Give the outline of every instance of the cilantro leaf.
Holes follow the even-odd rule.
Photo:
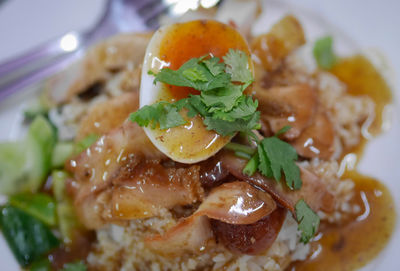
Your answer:
[[[193,82],[198,81],[207,81],[207,79],[203,72],[196,67],[192,67],[194,68],[189,68],[185,70],[182,71],[182,75]]]
[[[317,40],[314,45],[313,52],[313,54],[317,62],[318,66],[324,69],[328,70],[332,68],[336,61],[336,57],[333,51],[333,41],[332,37],[328,36],[327,36]]]
[[[185,107],[189,110],[187,115],[189,116],[187,117],[193,117],[198,114],[202,115],[200,116],[204,116],[208,115],[208,107],[203,104],[205,103],[203,103],[200,95],[191,95],[187,100],[187,104]]]
[[[180,126],[186,123],[186,122],[179,113],[174,105],[168,104],[167,104],[163,107],[163,111],[158,120],[159,122],[160,129],[162,130],[174,127]]]
[[[197,90],[204,91],[210,90],[224,86],[231,83],[231,76],[226,73],[221,73],[215,76],[209,71],[207,67],[203,64],[199,58],[193,58],[183,64],[178,70],[173,70],[169,68],[163,68],[160,72],[155,75],[154,83],[161,82],[172,85],[177,86],[191,87]]]
[[[160,126],[160,129],[166,129],[174,127],[180,126],[186,123],[185,121],[179,113],[176,106],[172,104],[165,102],[160,102],[151,105],[147,105],[143,107],[137,111],[131,114],[129,118],[132,122],[137,122],[139,126],[147,126],[151,125],[152,129],[156,128],[157,124]]]
[[[235,106],[229,114],[232,118],[236,119],[237,118],[247,118],[253,115],[256,111],[258,106],[258,102],[257,100],[253,100],[252,97],[248,96],[244,96],[240,97],[236,107]]]
[[[214,130],[219,134],[225,136],[232,135],[237,132],[243,132],[247,134],[251,133],[251,130],[259,128],[259,124],[260,112],[255,112],[251,117],[251,118],[247,120],[243,119],[236,119],[233,121],[229,121],[218,119],[211,117],[204,117],[204,123],[207,127],[208,130]]]
[[[219,63],[220,59],[217,57],[213,57],[211,58],[203,61],[203,62],[211,73],[212,75],[216,76],[221,73],[224,72],[225,68],[225,64],[223,63]]]
[[[261,173],[262,174],[267,177],[270,178],[274,177],[273,176],[273,175],[271,167],[271,163],[264,149],[262,144],[259,144],[257,147],[258,152],[259,160],[258,168]]]
[[[232,78],[232,81],[246,83],[252,82],[253,80],[253,76],[249,68],[248,57],[243,51],[230,49],[227,54],[223,57],[223,59],[226,65],[227,65],[226,70],[227,73],[231,74]]]
[[[318,229],[320,221],[320,219],[316,213],[311,209],[303,199],[301,199],[296,203],[295,207],[295,211],[298,223],[299,223],[298,228],[301,232],[301,242],[306,243],[308,243],[313,236],[314,236]]]
[[[279,136],[284,134],[291,129],[291,126],[287,125],[283,127],[275,134],[276,137],[280,137]]]
[[[300,170],[298,166],[294,162],[298,158],[296,150],[289,144],[281,140],[275,136],[271,137],[265,138],[261,141],[262,149],[265,153],[270,163],[270,167],[273,176],[276,181],[280,181],[282,170],[285,175],[286,184],[291,190],[295,189],[296,190],[301,188],[302,182],[300,176]],[[261,155],[260,157],[260,167],[268,167],[268,164],[262,166]]]
[[[240,96],[232,110],[228,112],[225,112],[221,110],[216,109],[213,113],[213,117],[216,118],[229,121],[233,121],[240,118],[245,119],[249,119],[256,112],[258,105],[258,101],[256,100],[252,101],[254,100],[249,96],[242,96],[244,95]]]
[[[202,100],[206,106],[211,107],[210,112],[214,111],[220,108],[225,112],[232,110],[236,103],[238,98],[242,96],[242,90],[241,86],[231,84],[227,86],[210,91],[202,92],[201,95]]]

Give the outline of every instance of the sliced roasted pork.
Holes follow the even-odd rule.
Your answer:
[[[76,157],[67,162],[66,167],[72,174],[78,186],[76,198],[78,201],[91,193],[102,190],[111,183],[112,179],[118,174],[120,168],[128,164],[133,168],[144,159],[153,160],[160,160],[166,157],[154,147],[145,134],[142,128],[128,120],[120,127],[103,136],[89,148]]]
[[[89,109],[87,113],[82,119],[79,124],[78,132],[76,136],[76,140],[80,140],[88,135],[93,134],[102,135],[116,128],[121,126],[124,121],[126,120],[130,113],[136,111],[139,106],[139,97],[138,92],[129,92],[121,95],[99,103],[94,105]]]
[[[300,136],[300,135],[312,122],[317,109],[318,99],[316,91],[308,85],[304,84],[299,84],[295,85],[282,87],[274,87],[267,89],[260,88],[256,89],[255,97],[259,100],[259,109],[261,112],[261,121],[271,129],[272,133],[275,133],[285,126],[289,126],[292,128],[282,136],[288,140],[292,140]]]
[[[160,214],[160,210],[164,208],[170,209],[176,206],[181,206],[193,204],[202,199],[203,195],[203,190],[199,178],[199,166],[192,166],[188,168],[166,168],[158,163],[144,162],[133,168],[125,167],[113,181],[114,188],[112,194],[112,214],[114,219],[134,219],[152,217]]]
[[[115,72],[121,70],[126,70],[128,74],[141,66],[147,45],[151,37],[151,33],[125,33],[109,38],[89,49],[85,57],[73,64],[70,68],[51,78],[46,84],[45,89],[48,90],[49,99],[57,104],[70,101],[74,97],[86,91],[97,84],[109,81]]]
[[[281,229],[286,213],[286,209],[279,207],[269,215],[252,224],[242,225],[236,225],[227,223],[217,220],[211,220],[212,228],[218,242],[221,242],[225,247],[234,252],[248,254],[257,254],[262,252],[269,248],[272,245]]]
[[[334,152],[335,131],[333,125],[333,124],[326,113],[320,110],[316,115],[311,125],[304,130],[299,137],[292,142],[291,143],[296,150],[299,155],[306,158],[318,158],[326,160],[330,159]]]
[[[236,181],[237,182],[225,183],[218,187],[214,188],[199,207],[197,211],[189,217],[183,219],[176,225],[170,229],[165,234],[150,237],[146,239],[146,244],[149,248],[166,255],[178,255],[183,252],[199,253],[208,245],[212,244],[213,240],[213,233],[209,222],[209,218],[231,224],[238,225],[246,225],[255,223],[269,215],[276,209],[276,205],[272,198],[266,193],[255,188],[247,183]]]
[[[301,45],[305,43],[305,38],[303,30],[300,23],[294,16],[288,15],[273,25],[268,33],[258,36],[253,40],[251,45],[255,60],[261,64],[266,71],[272,71],[280,66],[284,58]]]

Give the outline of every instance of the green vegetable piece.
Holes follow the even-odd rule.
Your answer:
[[[242,96],[242,87],[240,86],[230,84],[226,87],[217,89],[211,91],[203,92],[201,93],[201,97],[203,102],[207,107],[211,107],[211,110],[208,111],[213,113],[216,109],[220,109],[225,112],[230,111],[237,103],[238,98]]]
[[[25,119],[29,120],[33,120],[36,117],[40,115],[44,116],[45,115],[47,114],[48,110],[49,109],[44,107],[38,102],[37,102],[33,104],[26,109],[25,108],[24,115]]]
[[[319,226],[320,220],[319,216],[311,209],[303,199],[301,199],[296,203],[295,207],[295,211],[298,223],[299,223],[298,228],[301,232],[301,237],[300,241],[304,243],[308,243],[313,236],[314,236],[317,231]]]
[[[259,163],[259,159],[258,154],[254,154],[248,162],[243,170],[243,173],[248,176],[250,176],[254,175],[257,170]]]
[[[186,123],[186,122],[179,113],[176,105],[165,102],[159,102],[154,104],[145,106],[130,115],[130,120],[137,123],[141,126],[148,126],[150,125],[153,129],[157,127],[157,123],[161,129],[166,129],[175,127],[180,126]]]
[[[280,137],[279,136],[284,134],[291,129],[291,126],[285,125],[287,126],[285,126],[278,131],[275,135],[276,137]]]
[[[317,40],[314,45],[313,52],[313,54],[317,62],[318,66],[324,69],[328,70],[332,68],[336,62],[336,57],[333,51],[333,41],[332,37],[328,36],[327,36]]]
[[[50,98],[51,94],[50,96],[48,89],[43,90],[45,91],[41,91],[40,96],[31,103],[27,107],[24,112],[24,117],[28,120],[32,120],[38,116],[40,115],[45,116],[48,112],[51,107],[55,106],[54,102]]]
[[[17,194],[19,195],[14,195],[9,198],[10,205],[15,207],[40,220],[44,223],[50,226],[56,226],[56,205],[54,200],[49,196],[45,194]]]
[[[230,150],[237,152],[240,152],[245,153],[251,156],[255,154],[256,153],[256,149],[252,148],[252,147],[236,143],[232,142],[228,142],[224,147],[225,149]]]
[[[65,264],[62,270],[60,271],[86,271],[87,269],[87,268],[84,262],[81,261],[77,261],[77,262]]]
[[[213,57],[211,58],[202,62],[206,65],[206,66],[210,72],[213,76],[216,76],[224,72],[225,68],[225,65],[226,64],[218,62],[221,60],[217,57]]]
[[[63,238],[63,242],[65,243],[69,243],[73,241],[74,235],[75,230],[81,227],[81,225],[76,215],[75,209],[71,201],[69,200],[65,200],[60,202],[57,204],[57,214],[59,226],[60,233]]]
[[[280,181],[281,177],[281,172],[285,173],[285,178],[287,186],[292,190],[296,190],[301,188],[302,182],[300,176],[300,169],[295,163],[298,157],[295,149],[289,144],[285,142],[274,136],[273,137],[265,138],[261,141],[262,148],[259,148],[259,152],[263,152],[260,156],[260,171],[266,176],[270,177],[271,173],[268,168],[270,168],[272,172],[272,175],[276,181]],[[265,161],[264,155],[266,159]]]
[[[158,119],[158,120],[160,127],[163,130],[179,126],[184,125],[186,122],[179,113],[174,105],[168,104],[167,103],[164,107],[163,114],[162,113]]]
[[[211,90],[217,88],[223,87],[230,83],[231,79],[230,75],[226,73],[220,73],[215,76],[209,71],[205,64],[202,63],[200,58],[193,58],[185,62],[177,71],[167,68],[163,68],[156,76],[154,82],[155,83],[159,81],[170,85],[179,86],[191,87],[197,90],[204,91]],[[194,70],[196,70],[196,76],[192,77],[188,75],[193,73]]]
[[[258,105],[258,101],[257,100],[253,100],[250,96],[242,96],[239,100],[236,106],[229,113],[229,114],[232,119],[248,119],[250,118],[256,113]]]
[[[99,136],[95,134],[90,134],[83,139],[76,143],[75,147],[74,154],[78,154],[82,152],[88,148],[93,144],[99,139]]]
[[[231,74],[232,80],[233,81],[235,82],[250,83],[254,80],[253,76],[249,68],[249,64],[248,57],[243,51],[237,50],[229,49],[228,53],[223,57],[223,59],[226,65],[227,65],[226,70],[227,73]]]
[[[258,168],[261,173],[262,174],[267,177],[272,179],[273,175],[271,167],[271,162],[270,162],[266,152],[265,151],[262,144],[260,144],[256,147],[258,148],[259,161]]]
[[[67,177],[69,176],[67,172],[62,170],[54,170],[51,175],[52,177],[52,188],[53,194],[55,198],[57,201],[61,201],[65,199],[66,195],[65,188],[65,182]]]
[[[76,146],[73,142],[57,142],[53,150],[52,159],[51,165],[52,163],[52,168],[59,168],[63,167],[66,161],[73,155],[74,155]]]
[[[253,157],[252,156],[244,152],[238,151],[236,151],[235,153],[235,157],[236,155],[237,157],[249,160]]]
[[[73,239],[74,231],[81,226],[78,219],[76,215],[75,209],[71,201],[66,193],[65,184],[66,186],[66,178],[69,176],[67,172],[58,170],[52,172],[53,186],[53,193],[57,201],[57,216],[60,233],[63,238],[64,243],[70,243]]]
[[[51,265],[50,261],[46,258],[38,261],[35,261],[31,266],[29,270],[32,271],[51,271]]]
[[[260,112],[255,112],[251,117],[251,118],[247,120],[243,119],[237,119],[233,121],[227,121],[210,117],[205,117],[204,122],[208,130],[214,130],[219,134],[225,136],[229,136],[234,134],[237,132],[251,133],[251,130],[259,128],[259,124]]]
[[[203,81],[203,82],[207,81],[207,79],[203,72],[197,68],[195,67],[194,67],[182,71],[183,76],[184,76],[188,79],[194,82],[195,81]]]
[[[25,267],[41,257],[52,249],[59,245],[59,241],[50,230],[50,229],[37,219],[14,207],[8,205],[2,208],[0,215],[0,225],[4,236],[12,252],[21,266]]]
[[[31,163],[30,173],[30,177],[28,181],[30,187],[32,192],[34,192],[38,190],[47,176],[51,168],[51,158],[53,150],[56,140],[56,135],[54,130],[50,123],[42,116],[37,116],[29,128],[27,139],[27,163]]]
[[[31,190],[29,182],[29,168],[26,161],[26,146],[25,142],[18,143],[14,142],[10,143],[0,143],[0,194],[4,194],[9,195],[17,193],[21,191],[27,191]]]
[[[35,192],[40,188],[48,173],[51,167],[51,158],[53,149],[56,139],[55,131],[49,122],[43,116],[37,116],[29,128],[27,135],[24,141],[11,143],[0,143],[0,193],[9,195],[27,192]]]

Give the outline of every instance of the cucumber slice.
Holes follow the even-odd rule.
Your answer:
[[[0,214],[0,225],[4,236],[11,250],[19,263],[24,267],[25,267],[42,257],[46,253],[59,245],[59,241],[48,227],[40,221],[35,218],[16,208],[8,205],[2,208]]]
[[[17,193],[20,191],[28,191],[30,190],[26,180],[29,178],[29,170],[25,167],[26,161],[26,144],[13,142],[14,143],[0,143],[0,193],[8,195]]]
[[[53,194],[55,198],[58,202],[61,201],[65,200],[66,196],[65,187],[65,181],[68,176],[69,176],[67,172],[62,170],[54,170],[52,173],[52,188]]]
[[[71,142],[58,142],[55,146],[53,150],[52,159],[52,163],[51,163],[53,168],[59,168],[63,167],[65,163],[74,153],[75,148],[75,144]]]
[[[25,140],[21,142],[5,143],[0,143],[0,194],[7,194],[7,195],[26,192],[36,192],[40,187],[50,171],[51,165],[51,158],[56,139],[55,131],[49,122],[42,116],[37,116],[29,128],[27,136]]]
[[[51,271],[51,264],[49,260],[50,259],[45,258],[38,261],[35,261],[31,266],[29,270],[30,271]]]
[[[10,205],[20,209],[28,214],[33,216],[46,224],[50,226],[56,226],[56,204],[53,198],[43,193],[37,194],[20,194],[9,197],[9,201]]]
[[[73,241],[74,231],[81,226],[77,217],[75,211],[74,207],[71,201],[68,197],[65,190],[66,180],[68,173],[64,171],[56,170],[52,174],[53,185],[52,187],[54,195],[57,201],[57,214],[58,222],[60,233],[63,238],[64,243],[69,243]]]
[[[62,270],[60,271],[87,271],[87,268],[84,262],[82,261],[76,261],[78,262],[69,263],[65,264]]]

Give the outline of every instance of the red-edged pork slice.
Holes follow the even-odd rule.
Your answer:
[[[212,228],[217,240],[223,244],[227,248],[233,252],[245,254],[258,254],[266,250],[272,245],[280,231],[284,220],[285,219],[286,209],[279,207],[269,215],[252,224],[242,225],[237,225],[225,223],[217,220],[211,220]]]
[[[195,213],[189,217],[182,220],[164,234],[150,237],[145,240],[146,245],[159,253],[170,255],[178,255],[183,252],[200,253],[205,246],[210,244],[213,236],[212,230],[209,223],[209,218],[238,225],[243,224],[251,224],[256,222],[272,213],[276,208],[276,204],[268,194],[258,190],[247,183],[235,181],[237,182],[227,183],[213,189],[209,195],[203,202]]]
[[[243,180],[267,192],[279,203],[294,213],[294,207],[298,200],[304,199],[314,211],[322,210],[328,212],[333,211],[335,201],[334,197],[327,189],[325,184],[314,174],[300,166],[301,174],[301,178],[303,182],[301,189],[294,191],[289,190],[282,182],[279,183],[274,180],[266,178],[257,172],[252,176],[246,176],[242,171],[248,161],[235,156],[232,152],[224,151],[220,153],[223,166],[227,168],[233,176],[241,180]]]
[[[199,207],[195,214],[198,215],[204,215],[210,218],[225,222],[231,224],[251,224],[270,214],[276,208],[276,204],[269,194],[257,189],[245,182],[237,182],[225,183],[213,189],[203,203]]]

